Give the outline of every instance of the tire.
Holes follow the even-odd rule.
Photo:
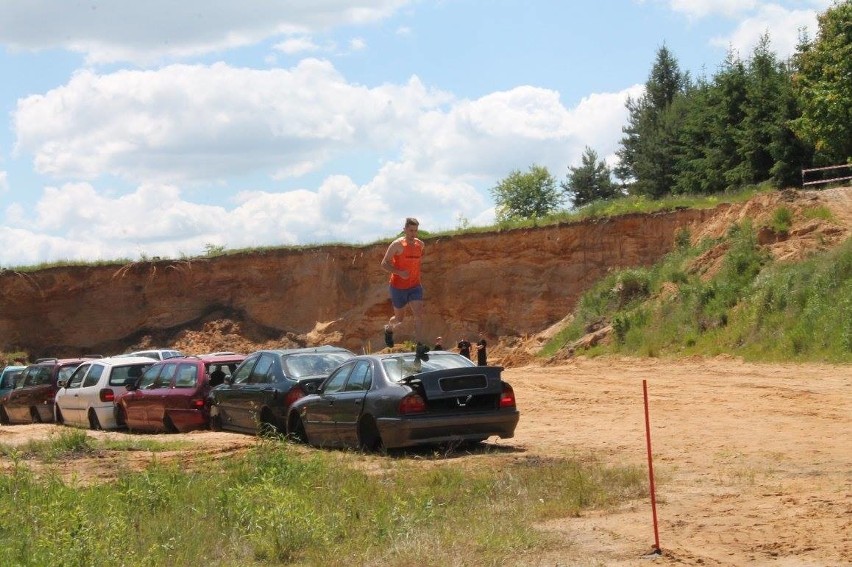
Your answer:
[[[275,436],[280,433],[280,429],[270,409],[265,407],[261,412],[259,421],[258,422],[258,430],[257,434],[260,436]]]
[[[36,407],[31,407],[30,409],[31,419],[33,424],[36,424],[44,422],[41,418],[41,416],[38,411]]]
[[[374,419],[370,416],[364,416],[359,420],[358,427],[358,439],[359,447],[362,451],[369,452],[383,452],[384,448],[382,440]]]
[[[171,418],[166,414],[163,419],[163,423],[166,433],[177,433],[178,431],[173,422]]]
[[[96,412],[90,408],[88,415],[89,427],[93,430],[102,430],[102,427],[97,416]]]
[[[7,414],[4,406],[0,406],[0,424],[5,425],[10,425],[8,414]]]
[[[223,431],[222,425],[222,421],[221,417],[218,413],[210,416],[209,424],[211,431]]]
[[[125,412],[123,407],[119,406],[115,411],[115,423],[120,427],[127,427],[127,412]],[[129,426],[127,429],[130,430]]]
[[[309,443],[308,439],[301,416],[294,412],[293,416],[289,419],[288,434],[289,438],[296,443],[307,444]]]
[[[57,424],[64,425],[64,418],[60,409],[58,405],[56,405],[55,408],[55,421]]]

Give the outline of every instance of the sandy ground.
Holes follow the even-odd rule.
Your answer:
[[[810,365],[754,365],[727,358],[674,361],[626,359],[587,360],[580,358],[560,366],[528,366],[506,370],[505,377],[514,386],[522,416],[514,439],[490,441],[511,451],[486,451],[453,461],[475,465],[538,455],[588,458],[592,456],[611,464],[634,465],[648,473],[642,381],[647,383],[661,555],[649,555],[655,544],[651,499],[627,503],[616,510],[586,512],[580,517],[555,520],[540,526],[563,542],[554,549],[524,557],[520,563],[531,565],[712,565],[832,566],[852,563],[852,366]],[[256,443],[252,436],[204,431],[179,436],[192,446],[173,455],[158,453],[156,459],[178,458],[187,463],[230,455]],[[141,450],[138,455],[108,454],[60,463],[67,478],[84,483],[108,480],[129,467],[143,466],[153,455]],[[56,433],[62,427],[47,425],[0,426],[0,443],[15,445]],[[96,436],[122,437],[124,433],[89,432]],[[9,468],[12,459],[1,457],[0,467]]]

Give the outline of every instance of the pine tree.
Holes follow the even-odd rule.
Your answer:
[[[587,146],[581,159],[581,167],[570,167],[565,181],[560,184],[575,208],[579,207],[594,201],[604,199],[610,199],[621,195],[617,185],[612,181],[610,169],[602,159],[599,163],[597,153],[591,148]]]

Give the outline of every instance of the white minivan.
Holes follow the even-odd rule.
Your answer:
[[[121,356],[117,357],[89,360],[79,365],[66,380],[59,384],[59,389],[55,396],[54,410],[56,423],[86,427],[93,429],[117,429],[114,400],[126,391],[127,384],[136,381],[148,367],[157,362],[151,358],[138,356]]]

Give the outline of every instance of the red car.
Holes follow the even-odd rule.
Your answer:
[[[205,402],[211,387],[230,375],[246,356],[239,354],[216,354],[170,358],[156,363],[149,367],[136,384],[128,384],[127,391],[116,400],[116,422],[132,431],[164,432],[183,432],[207,427],[209,422],[209,412]]]

